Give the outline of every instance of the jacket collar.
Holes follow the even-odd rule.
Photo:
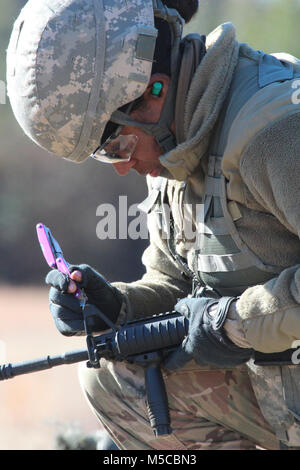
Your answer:
[[[160,161],[165,168],[161,176],[182,181],[187,180],[199,165],[202,158],[208,151],[213,130],[228,92],[238,60],[239,44],[236,39],[235,28],[230,22],[221,25],[206,38],[206,54],[195,73],[186,99],[185,107],[184,130],[186,140],[172,151],[161,156]]]

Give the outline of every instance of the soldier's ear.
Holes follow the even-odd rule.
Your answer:
[[[155,81],[152,86],[151,93],[152,96],[157,96],[157,97],[161,96],[161,94],[163,90],[163,83],[161,82]]]
[[[170,77],[168,75],[164,74],[159,74],[157,73],[152,76],[149,83],[146,91],[144,95],[144,97],[153,98],[161,98],[165,97],[166,94],[169,86],[170,81]]]
[[[163,2],[167,7],[176,9],[185,21],[187,23],[194,17],[198,10],[199,6],[199,0],[163,0]]]

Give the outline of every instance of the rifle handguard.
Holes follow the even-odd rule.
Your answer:
[[[0,381],[15,377],[15,376],[45,370],[63,364],[70,364],[87,360],[90,367],[98,367],[100,357],[112,360],[119,361],[126,361],[138,364],[144,368],[148,411],[151,426],[156,436],[171,434],[170,420],[167,395],[160,367],[163,352],[171,350],[179,345],[187,334],[188,330],[188,320],[176,312],[172,312],[154,316],[149,318],[133,321],[121,326],[116,330],[96,336],[87,335],[89,353],[87,349],[66,352],[61,355],[31,360],[15,364],[0,365]],[[91,350],[93,350],[93,360],[91,361]]]

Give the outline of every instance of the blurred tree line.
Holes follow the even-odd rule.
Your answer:
[[[133,281],[143,274],[141,255],[148,242],[144,240],[98,240],[96,233],[96,227],[99,220],[96,214],[97,206],[107,202],[118,208],[119,195],[128,195],[128,205],[139,202],[146,196],[145,179],[133,173],[123,178],[117,176],[109,165],[102,165],[93,161],[77,165],[52,156],[42,150],[25,137],[14,118],[7,98],[5,104],[0,104],[0,257],[0,283],[30,284],[35,283],[42,284],[44,276],[48,270],[43,258],[36,238],[35,225],[41,221],[50,227],[54,235],[61,244],[67,259],[74,263],[86,262],[96,267],[111,280]],[[285,51],[300,57],[299,33],[300,7],[300,0],[202,0],[198,14],[185,31],[207,34],[222,22],[231,21],[236,25],[238,41],[249,43],[252,47],[269,52]],[[11,30],[14,22],[26,1],[18,0],[1,0],[0,31],[0,81],[5,82],[5,56]]]

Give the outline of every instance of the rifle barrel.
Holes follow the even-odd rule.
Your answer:
[[[15,377],[16,376],[40,371],[49,369],[53,367],[58,366],[65,364],[70,364],[84,361],[88,359],[88,353],[86,349],[81,349],[79,350],[75,350],[63,353],[62,355],[51,356],[47,356],[40,358],[21,362],[13,364],[0,365],[0,381]]]

